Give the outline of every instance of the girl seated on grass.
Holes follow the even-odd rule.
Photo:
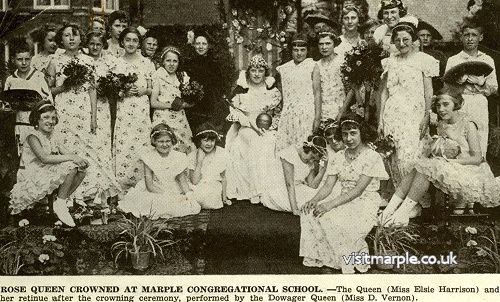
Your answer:
[[[193,191],[192,198],[200,204],[203,209],[218,209],[222,207],[224,203],[230,203],[226,195],[226,181],[225,174],[227,153],[224,148],[215,145],[220,138],[220,136],[211,123],[206,122],[199,126],[193,139],[197,149],[188,155],[188,164],[189,178]]]
[[[62,148],[61,144],[53,139],[53,130],[58,121],[58,117],[54,105],[47,101],[42,101],[36,105],[30,114],[29,121],[34,127],[26,138],[26,143],[23,147],[19,170],[17,176],[17,182],[11,192],[10,208],[13,215],[30,208],[58,188],[57,198],[53,203],[53,211],[61,221],[71,227],[76,226],[70,214],[67,207],[69,197],[78,187],[84,178],[88,162],[78,156],[69,153]]]
[[[125,212],[130,213],[137,217],[147,215],[153,219],[164,218],[178,217],[195,214],[199,213],[201,209],[200,205],[189,197],[193,195],[193,191],[189,188],[187,176],[187,159],[185,154],[172,149],[177,142],[177,138],[168,125],[161,123],[151,129],[151,148],[146,148],[141,152],[139,157],[144,166],[144,181],[140,181],[135,187],[131,188],[118,205],[119,209]]]

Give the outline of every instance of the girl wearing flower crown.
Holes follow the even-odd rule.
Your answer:
[[[178,142],[175,134],[168,125],[161,123],[152,128],[150,138],[150,142],[153,147],[146,147],[139,153],[140,160],[143,165],[144,180],[140,182],[133,188],[131,188],[121,201],[119,201],[118,208],[124,212],[131,213],[136,217],[149,216],[153,219],[177,217],[196,214],[201,210],[200,205],[190,197],[193,193],[188,184],[187,169],[188,164],[186,154],[173,150],[173,146]]]
[[[124,190],[134,186],[144,175],[142,167],[138,157],[138,151],[141,147],[145,147],[150,144],[149,133],[151,129],[150,108],[150,96],[152,92],[153,84],[153,75],[155,71],[154,64],[148,59],[143,57],[138,51],[141,44],[141,34],[135,27],[129,27],[122,31],[119,38],[119,42],[125,52],[123,56],[118,59],[118,64],[117,71],[124,74],[136,74],[137,78],[136,82],[130,85],[117,105],[116,120],[114,132],[113,148],[114,166],[116,178]]]
[[[194,106],[181,99],[180,84],[189,82],[189,76],[184,72],[178,72],[180,61],[180,52],[177,48],[169,46],[164,49],[161,55],[162,66],[155,72],[154,76],[157,80],[154,85],[151,97],[151,106],[154,110],[153,117],[153,125],[162,122],[168,124],[178,136],[179,143],[175,146],[175,150],[188,154],[195,149],[192,140],[192,133],[187,120],[186,114],[184,109]]]
[[[215,128],[211,123],[207,122],[200,125],[197,130],[193,140],[197,148],[188,155],[188,170],[190,183],[193,190],[192,198],[200,204],[203,209],[218,209],[222,207],[223,203],[230,204],[226,194],[227,183],[225,175],[227,154],[224,148],[215,145],[220,139],[220,135],[216,132]]]
[[[431,56],[419,51],[412,43],[418,39],[415,26],[411,23],[403,22],[393,28],[392,39],[400,52],[382,61],[384,69],[379,116],[379,134],[392,135],[395,143],[396,150],[391,159],[391,178],[397,187],[401,179],[411,171],[414,160],[422,155],[421,140],[427,135],[430,118],[430,113],[432,93],[432,77],[439,76],[439,62]]]
[[[226,174],[228,182],[227,197],[242,200],[250,199],[252,203],[259,203],[262,192],[263,183],[266,177],[261,174],[269,160],[274,159],[275,141],[275,130],[277,123],[276,115],[272,117],[272,125],[266,124],[269,131],[264,129],[262,124],[257,125],[257,117],[263,117],[262,113],[276,109],[281,102],[281,95],[278,89],[274,87],[274,78],[269,77],[269,68],[267,63],[261,55],[256,55],[251,59],[246,72],[241,72],[235,91],[235,95],[232,100],[229,114],[227,120],[233,122],[226,138],[226,147],[229,159]],[[264,117],[268,119],[269,115]]]
[[[322,179],[327,167],[327,141],[321,136],[312,135],[305,141],[301,147],[291,146],[278,153],[279,162],[269,167],[275,174],[268,183],[267,194],[262,200],[263,205],[273,210],[291,212],[299,216],[302,203],[313,197]]]
[[[463,214],[467,203],[471,211],[474,203],[479,203],[485,207],[494,207],[500,205],[500,178],[495,178],[488,165],[483,159],[477,126],[473,120],[467,115],[458,111],[462,107],[464,100],[460,94],[452,94],[447,92],[434,98],[432,110],[439,115],[440,119],[437,130],[440,140],[443,145],[441,151],[430,158],[419,159],[415,164],[414,169],[403,180],[381,215],[381,219],[389,224],[402,225],[407,225],[414,212],[413,209],[418,205],[431,183],[438,188],[458,201],[454,205],[454,214]]]
[[[18,214],[24,210],[32,207],[58,188],[57,198],[53,204],[53,211],[61,221],[72,228],[75,224],[67,208],[68,198],[79,186],[85,176],[85,171],[89,164],[86,160],[67,151],[53,135],[55,126],[58,122],[58,115],[53,104],[47,101],[42,101],[35,106],[29,117],[30,124],[34,127],[27,136],[26,143],[23,147],[19,170],[17,176],[17,182],[12,189],[10,204],[11,214]]]
[[[314,197],[302,206],[300,256],[304,257],[303,265],[317,267],[326,266],[337,269],[342,269],[342,273],[354,273],[355,266],[360,272],[365,272],[369,267],[365,265],[354,265],[354,263],[345,263],[344,257],[353,253],[358,254],[364,252],[368,253],[368,247],[365,238],[376,223],[377,212],[382,200],[378,192],[380,180],[388,178],[381,156],[366,144],[376,136],[370,132],[362,117],[353,114],[349,114],[340,121],[339,131],[347,148],[336,153],[329,164],[326,173],[327,177],[325,182]],[[335,196],[331,193],[338,180],[341,186],[340,194]]]

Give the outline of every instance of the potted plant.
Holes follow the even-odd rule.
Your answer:
[[[385,226],[379,221],[375,228],[374,232],[367,237],[373,242],[373,250],[375,255],[380,256],[395,256],[407,253],[406,252],[415,254],[417,251],[412,245],[416,243],[419,236],[417,233],[416,226],[412,224],[405,226]],[[377,268],[385,270],[394,268],[394,264],[377,263]]]
[[[164,248],[175,243],[172,239],[159,239],[160,234],[165,235],[172,235],[171,231],[167,227],[166,222],[153,220],[148,216],[142,216],[139,218],[134,217],[130,218],[124,217],[118,221],[118,225],[121,230],[121,236],[124,239],[113,244],[111,248],[114,255],[115,265],[120,258],[125,257],[127,260],[130,256],[133,268],[140,271],[149,268],[151,256],[154,258],[159,257],[164,258],[163,249]]]

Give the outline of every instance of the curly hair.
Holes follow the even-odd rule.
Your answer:
[[[33,41],[33,42],[37,43],[43,47],[44,41],[47,35],[51,32],[57,33],[57,28],[55,24],[47,24],[45,25],[40,27],[33,31],[30,35]]]
[[[342,140],[342,132],[347,130],[356,129],[360,131],[361,138],[361,142],[365,144],[371,142],[375,141],[377,134],[374,128],[367,124],[364,118],[354,113],[349,113],[340,119],[340,127],[337,128],[337,132],[335,138],[337,140]]]
[[[108,48],[108,44],[107,40],[104,35],[98,32],[90,31],[92,32],[87,33],[86,37],[85,41],[86,40],[85,46],[88,48],[88,44],[89,44],[92,38],[98,38],[100,39],[103,46],[103,49],[107,49]]]
[[[72,34],[74,35],[78,34],[80,37],[80,46],[85,44],[85,39],[83,35],[83,33],[78,24],[69,23],[64,25],[57,31],[55,38],[55,41],[58,46],[58,47],[63,48],[62,38],[64,30],[67,28],[72,28]]]
[[[138,36],[139,42],[138,49],[141,47],[142,43],[142,36],[138,29],[135,27],[131,27],[128,27],[122,31],[120,35],[118,40],[121,47],[124,47],[123,42],[127,34],[132,33],[136,34]]]

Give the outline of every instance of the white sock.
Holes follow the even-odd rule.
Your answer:
[[[401,204],[403,201],[404,200],[395,193],[391,198],[386,207],[382,213],[383,218],[387,218],[392,215]]]
[[[390,220],[392,225],[396,225],[407,226],[409,222],[411,212],[413,208],[419,203],[415,201],[408,197],[407,197],[396,211],[395,211]]]
[[[67,200],[63,199],[62,199],[58,197],[54,202],[53,205],[53,209],[54,213],[55,213],[60,221],[71,227],[74,227],[75,225],[73,218],[71,216],[67,207]]]

